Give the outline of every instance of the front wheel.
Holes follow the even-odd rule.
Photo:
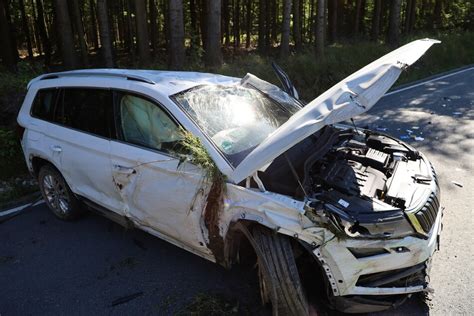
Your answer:
[[[293,249],[289,237],[275,233],[263,227],[257,226],[252,231],[253,243],[257,257],[258,268],[259,272],[260,290],[263,303],[271,302],[272,305],[273,315],[309,315],[309,310],[308,301],[299,275],[293,252]]]
[[[40,170],[38,180],[41,192],[46,203],[55,216],[63,220],[73,220],[78,218],[83,212],[80,203],[74,195],[60,173],[53,167],[49,165],[45,165]]]

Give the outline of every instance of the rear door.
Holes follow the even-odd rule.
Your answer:
[[[58,158],[59,167],[61,172],[74,192],[102,206],[119,213],[123,213],[120,209],[119,197],[112,182],[111,166],[109,157],[110,151],[110,137],[114,132],[112,100],[112,92],[108,89],[102,89],[79,87],[81,88],[65,88],[61,89],[54,113],[53,123],[49,127],[48,134],[51,149]]]
[[[202,175],[200,168],[185,162],[181,164],[178,155],[177,145],[182,136],[178,123],[163,107],[151,100],[141,96],[125,92],[116,92],[115,110],[118,139],[111,142],[111,155],[113,180],[120,195],[127,216],[140,226],[171,242],[202,255],[209,254],[203,238],[201,226],[203,206]]]

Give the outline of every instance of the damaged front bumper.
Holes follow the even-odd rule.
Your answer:
[[[341,239],[336,237],[312,251],[322,266],[332,291],[331,300],[332,304],[335,309],[346,312],[371,312],[383,310],[400,304],[408,294],[417,292],[428,291],[427,279],[430,259],[439,246],[439,236],[441,229],[442,209],[439,209],[434,223],[426,239],[410,236],[398,239],[377,240],[357,239]]]

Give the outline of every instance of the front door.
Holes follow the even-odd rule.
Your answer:
[[[161,106],[152,101],[133,94],[116,92],[115,105],[116,125],[118,133],[118,140],[111,142],[111,157],[113,180],[117,190],[121,196],[124,209],[127,217],[146,230],[151,230],[161,237],[188,249],[204,255],[209,253],[205,244],[201,228],[203,206],[202,175],[200,168],[185,162],[181,164],[179,158],[176,147],[182,136],[179,125]]]

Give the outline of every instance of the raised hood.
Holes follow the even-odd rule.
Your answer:
[[[335,85],[308,104],[295,114],[268,137],[258,146],[239,164],[235,170],[228,175],[228,179],[234,183],[238,183],[265,167],[277,157],[296,144],[325,126],[341,122],[368,111],[388,90],[395,82],[402,71],[415,62],[434,44],[441,42],[430,39],[423,39],[411,42],[387,54],[356,72]]]

